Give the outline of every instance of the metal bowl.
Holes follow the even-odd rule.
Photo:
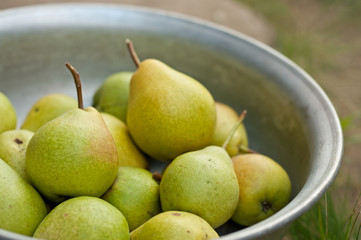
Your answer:
[[[106,77],[112,73],[123,70],[136,70],[126,51],[125,38],[132,39],[140,59],[157,58],[174,68],[190,75],[202,82],[211,92],[216,100],[231,105],[239,112],[245,109],[249,110],[245,122],[248,131],[251,148],[271,157],[281,164],[289,174],[292,182],[292,199],[289,204],[271,217],[252,226],[243,229],[230,221],[217,230],[222,236],[222,240],[241,239],[280,239],[284,234],[289,224],[309,209],[323,194],[334,179],[340,166],[343,146],[342,133],[339,120],[334,108],[326,95],[313,79],[298,66],[278,52],[251,38],[229,29],[199,20],[180,15],[156,10],[116,5],[82,4],[54,4],[19,8],[2,11],[0,17],[0,90],[8,96],[15,106],[20,124],[35,101],[46,94],[56,92],[76,97],[72,77],[63,64],[68,61],[76,67],[80,74],[83,84],[85,102],[88,106],[96,89]],[[29,239],[29,238],[0,229],[0,239]],[[160,164],[152,164],[152,170],[160,168]]]

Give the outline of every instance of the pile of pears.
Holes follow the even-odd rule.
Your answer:
[[[77,99],[57,93],[44,96],[33,105],[19,129],[15,109],[6,95],[0,92],[0,210],[0,228],[9,231],[41,239],[130,239],[134,240],[197,239],[215,239],[219,237],[217,230],[228,221],[232,221],[244,227],[257,223],[270,216],[285,206],[290,199],[291,185],[288,174],[275,160],[249,149],[246,128],[242,121],[246,113],[239,114],[230,106],[216,101],[206,87],[193,78],[176,70],[156,59],[139,60],[131,41],[127,40],[128,51],[137,68],[135,72],[118,72],[105,79],[94,94],[92,106],[84,108],[80,75],[70,63],[65,64],[75,80]],[[151,173],[149,161],[161,161],[167,165],[162,171]]]

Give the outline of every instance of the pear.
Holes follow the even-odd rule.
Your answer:
[[[148,59],[139,63],[139,60],[135,62],[138,68],[133,75],[130,84],[130,91],[128,104],[127,121],[127,125],[132,138],[140,149],[152,157],[159,160],[170,161],[182,153],[200,149],[208,145],[211,141],[215,126],[216,116],[215,104],[212,96],[208,90],[199,82],[187,75],[175,70],[158,60],[152,59]],[[131,52],[134,53],[132,46],[128,40],[128,46]]]
[[[276,162],[263,154],[250,154],[241,154],[233,157],[232,159],[234,168],[237,176],[239,187],[239,201],[235,212],[232,217],[232,220],[241,225],[249,226],[258,222],[272,215],[286,205],[290,199],[291,189],[291,183],[287,172]]]
[[[0,133],[5,132],[3,131],[11,130],[16,128],[17,121],[17,117],[16,112],[12,104],[5,94],[1,92],[0,93],[0,111],[1,115],[0,122]]]
[[[213,228],[217,228],[231,218],[237,206],[239,194],[239,188],[236,175],[233,169],[231,159],[228,154],[222,147],[216,146],[209,146],[203,149],[182,154],[172,161],[165,170],[160,185],[160,198],[163,211],[176,210],[190,212],[195,214],[201,217],[209,223]]]
[[[76,77],[79,104],[79,108],[70,110],[59,117],[47,123],[38,129],[34,134],[28,145],[26,156],[26,171],[33,185],[49,200],[55,202],[60,202],[64,200],[68,197],[72,197],[84,195],[99,197],[110,187],[116,177],[119,164],[116,147],[113,139],[102,117],[98,111],[92,107],[83,109],[80,84],[76,70],[69,64],[67,66]]]
[[[159,196],[159,183],[153,179],[152,173],[142,168],[130,167],[124,166],[126,167],[119,167],[117,177],[111,188],[101,197],[105,200],[110,203],[122,212],[128,222],[130,231],[135,229],[155,215],[161,212],[161,208]]]
[[[93,105],[99,112],[103,112],[108,113],[116,117],[122,121],[126,123],[126,117],[128,101],[129,93],[129,86],[131,78],[133,74],[132,72],[120,72],[111,75],[106,79],[96,92],[93,99]]]
[[[32,236],[39,224],[47,214],[47,210],[44,201],[37,191],[29,184],[13,169],[0,159],[0,229],[2,229],[21,234],[29,236]]]
[[[96,240],[100,239],[115,240],[129,240],[129,229],[125,218],[122,213],[110,204],[103,200],[98,198],[85,196],[80,196],[65,201],[61,203],[52,210],[41,223],[34,234],[35,238],[51,240],[60,240],[64,239],[81,240]]]
[[[130,237],[131,240],[170,240],[168,239],[177,240],[193,240],[216,239],[219,237],[217,233],[205,220],[198,216],[194,214],[186,212],[180,211],[167,211],[157,215],[152,218],[135,230],[131,232]]]
[[[20,129],[26,129],[34,132],[40,127],[46,123],[58,117],[64,113],[71,109],[76,109],[77,105],[77,101],[69,96],[62,94],[50,94],[41,98],[33,105],[25,119]]]
[[[101,113],[106,125],[112,136],[114,140],[116,146],[119,160],[119,166],[131,166],[143,168],[148,168],[148,163],[146,158],[133,141],[130,136],[126,125],[122,121],[115,117],[109,114],[105,113]]]
[[[236,111],[232,108],[224,103],[216,102],[215,104],[216,108],[217,116],[215,131],[210,145],[222,146],[228,135],[234,125],[238,120],[238,115]],[[248,148],[248,139],[246,130],[244,124],[241,124],[233,135],[228,144],[226,150],[231,157],[237,155],[241,150],[241,148]]]
[[[26,173],[25,168],[26,151],[28,144],[34,133],[30,131],[26,130],[22,130],[16,129],[18,130],[11,130],[3,132],[0,136],[0,157],[11,167],[25,180],[30,183],[30,180]]]

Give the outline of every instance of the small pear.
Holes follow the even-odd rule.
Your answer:
[[[33,185],[49,200],[55,202],[60,202],[69,197],[74,197],[83,195],[99,197],[110,187],[116,177],[119,164],[115,143],[100,114],[96,109],[89,107],[84,110],[82,102],[80,82],[77,72],[69,63],[67,66],[72,72],[75,77],[78,92],[79,108],[70,110],[64,114],[40,127],[35,133],[28,145],[26,156],[26,171]]]
[[[130,240],[170,240],[168,239],[177,240],[194,240],[215,239],[219,238],[217,233],[205,220],[198,216],[194,214],[186,212],[180,211],[167,211],[157,215],[152,218],[135,230],[131,232],[130,236]]]
[[[228,154],[223,148],[216,146],[210,146],[200,150],[186,153],[179,156],[171,162],[165,170],[160,185],[160,193],[161,203],[163,211],[176,210],[190,212],[195,214],[206,220],[213,228],[217,228],[231,218],[237,206],[239,194],[239,189],[236,175],[233,169],[231,160]]]
[[[93,99],[93,105],[99,112],[103,112],[108,113],[116,117],[122,121],[126,123],[126,117],[128,101],[129,93],[129,86],[131,78],[133,74],[132,72],[120,72],[111,75],[106,79],[96,92]]]
[[[34,132],[40,127],[46,123],[58,117],[64,113],[71,109],[77,109],[77,101],[70,97],[63,94],[50,94],[41,98],[33,105],[23,123],[20,129],[26,129]]]
[[[189,76],[173,69],[162,62],[154,59],[148,59],[141,62],[135,61],[138,68],[133,75],[130,84],[130,91],[127,116],[127,125],[132,138],[140,149],[152,157],[159,160],[170,161],[181,154],[186,152],[200,149],[208,145],[211,141],[215,126],[216,116],[215,104],[212,95],[201,83]],[[134,53],[131,42],[127,41],[131,53]]]
[[[105,113],[101,113],[106,125],[112,136],[114,140],[117,150],[119,161],[119,166],[131,166],[143,168],[148,168],[148,163],[146,158],[144,155],[135,144],[131,138],[128,131],[127,127],[122,121],[115,117],[109,114]]]
[[[30,183],[30,180],[26,173],[25,167],[26,151],[28,144],[34,133],[30,131],[26,130],[16,129],[18,130],[11,130],[3,132],[0,136],[0,157],[11,167],[25,180]]]
[[[241,154],[233,157],[232,159],[234,168],[237,176],[239,187],[239,201],[236,209],[231,219],[240,225],[249,226],[258,222],[272,215],[286,205],[290,199],[291,189],[291,183],[287,172],[276,162],[267,156],[260,154],[250,153],[252,154]]]
[[[56,240],[70,239],[75,240],[96,240],[100,239],[115,240],[129,240],[129,229],[125,218],[122,213],[110,204],[103,200],[98,198],[85,196],[80,196],[65,201],[61,203],[52,210],[41,223],[34,234],[34,237],[39,239]]]
[[[238,120],[238,116],[239,116],[235,110],[229,106],[219,102],[214,103],[216,107],[217,117],[215,131],[211,143],[212,145],[221,146],[224,142],[232,129],[234,125]],[[241,148],[248,148],[248,139],[246,130],[244,124],[241,124],[233,135],[228,144],[226,150],[231,157],[236,155],[240,152]]]
[[[129,167],[119,167],[117,177],[114,183],[102,197],[105,200],[110,203],[122,212],[128,222],[130,231],[134,230],[152,217],[161,212],[161,208],[159,196],[159,183],[153,179],[153,174],[143,168]]]
[[[0,159],[0,229],[2,229],[21,234],[29,236],[32,236],[39,224],[47,214],[46,206],[42,198],[34,188],[29,184],[13,169]]]
[[[1,92],[0,93],[0,111],[1,115],[0,122],[0,133],[5,132],[3,131],[11,130],[16,128],[17,121],[17,117],[16,112],[12,104],[5,94]]]

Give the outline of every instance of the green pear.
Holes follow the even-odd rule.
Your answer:
[[[108,113],[116,117],[122,121],[126,123],[126,117],[128,101],[129,93],[129,86],[131,78],[133,74],[132,72],[119,72],[109,76],[98,89],[95,94],[93,98],[93,105],[99,112],[103,112]]]
[[[212,145],[221,146],[224,142],[228,136],[234,125],[238,120],[239,116],[235,110],[229,106],[219,102],[214,103],[216,107],[217,117],[215,131],[211,143]],[[240,151],[240,147],[247,148],[248,146],[248,139],[246,130],[244,124],[241,124],[237,129],[230,140],[227,146],[226,150],[231,157],[237,155]]]
[[[37,191],[29,184],[13,169],[0,159],[0,229],[2,229],[25,235],[32,236],[39,224],[47,214],[47,210],[44,201]]]
[[[84,196],[80,196],[65,201],[61,203],[52,210],[41,223],[34,234],[35,238],[51,240],[60,240],[64,239],[81,240],[96,240],[100,239],[115,240],[129,240],[129,229],[125,218],[122,213],[113,206],[105,201],[99,198]]]
[[[116,146],[112,137],[100,113],[92,107],[89,107],[84,110],[81,94],[81,85],[78,73],[68,62],[66,65],[73,74],[77,88],[79,108],[70,110],[59,117],[45,124],[37,130],[28,145],[26,156],[26,171],[33,185],[49,200],[55,202],[60,202],[69,197],[73,197],[85,195],[99,197],[110,187],[116,177],[119,164]]]
[[[16,112],[12,104],[5,94],[4,95],[1,91],[0,93],[0,111],[1,115],[0,122],[0,133],[5,132],[3,131],[11,130],[16,128],[17,121],[17,117]]]
[[[96,109],[89,107],[84,110],[80,109],[71,110],[57,118],[40,127],[35,133],[28,145],[26,156],[26,170],[34,186],[49,200],[57,202],[63,201],[67,197],[72,197],[84,195],[99,197],[110,187],[116,176],[119,163],[115,143],[100,114]]]
[[[232,158],[234,168],[237,176],[239,187],[239,201],[235,212],[231,219],[240,225],[249,226],[258,222],[270,216],[285,206],[289,202],[291,191],[291,183],[288,174],[280,165],[270,158],[264,155],[258,154],[240,154]]]
[[[69,110],[77,108],[77,102],[74,98],[67,96],[63,94],[50,94],[41,98],[33,105],[25,119],[20,129],[26,129],[34,132],[40,127],[46,123],[58,117]]]
[[[146,158],[133,141],[130,136],[126,125],[122,121],[115,117],[109,114],[105,113],[101,113],[102,116],[114,140],[117,150],[119,161],[119,166],[131,166],[143,168],[148,168],[148,163]]]
[[[160,198],[163,211],[176,210],[190,212],[195,214],[205,219],[215,229],[230,219],[236,209],[239,195],[239,189],[236,175],[233,169],[231,160],[228,154],[223,148],[216,146],[210,146],[200,150],[186,153],[179,156],[171,162],[165,170],[160,185]]]
[[[194,240],[215,239],[219,238],[217,233],[205,220],[198,216],[194,214],[186,212],[180,211],[167,211],[157,215],[152,218],[135,230],[131,232],[130,236],[130,240],[170,240],[168,239],[177,240]]]
[[[25,168],[26,151],[28,144],[34,133],[30,131],[26,130],[16,129],[18,130],[11,130],[3,132],[0,136],[0,157],[11,167],[25,180],[30,183],[30,180],[26,173]]]
[[[102,197],[105,200],[110,203],[122,212],[128,222],[130,231],[135,229],[155,215],[161,212],[161,208],[159,196],[159,183],[153,179],[152,173],[142,168],[130,167],[119,167],[117,178],[111,187]]]
[[[173,69],[160,61],[153,59],[148,59],[141,62],[135,61],[138,66],[132,77],[130,84],[130,91],[128,104],[127,121],[127,126],[132,137],[139,148],[147,154],[156,159],[161,160],[170,161],[181,154],[186,152],[200,149],[208,145],[211,141],[215,126],[216,118],[216,113],[214,100],[211,94],[201,83],[189,76]]]

